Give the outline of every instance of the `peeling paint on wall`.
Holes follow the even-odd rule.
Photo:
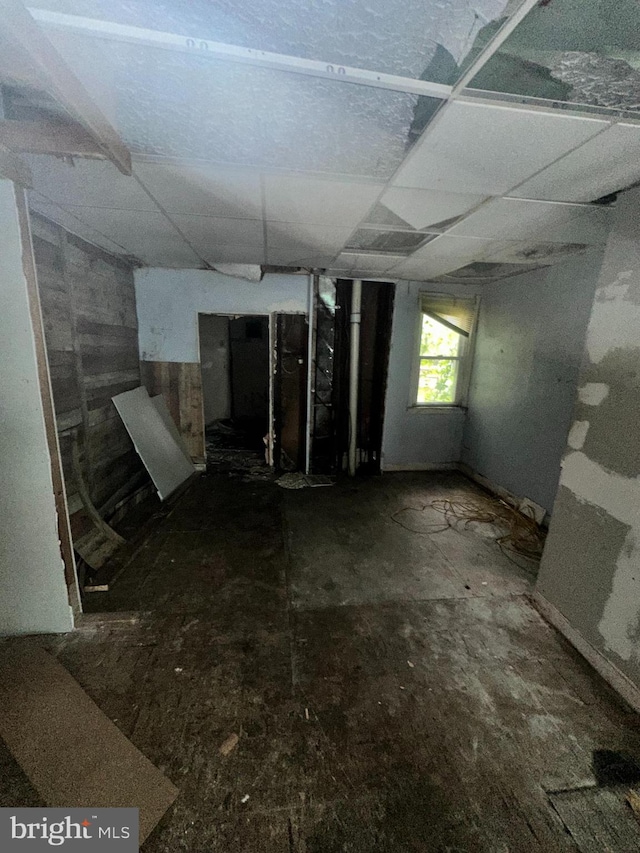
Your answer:
[[[580,401],[586,405],[593,406],[599,406],[607,396],[609,392],[609,386],[603,383],[588,383],[578,389],[578,397]]]
[[[628,280],[633,271],[625,270],[613,283],[596,289],[596,301],[594,307],[593,318],[598,321],[590,324],[587,334],[587,350],[590,361],[594,364],[601,362],[608,353],[617,348],[631,348],[637,346],[640,326],[640,302],[634,294],[637,286],[636,282]]]
[[[624,660],[640,661],[640,613],[638,603],[640,599],[640,527],[630,530],[616,564],[611,594],[605,606],[598,628],[605,641],[605,647],[618,655]]]
[[[581,420],[575,420],[569,433],[568,439],[568,443],[571,448],[577,450],[581,449],[583,447],[589,427],[589,421]]]

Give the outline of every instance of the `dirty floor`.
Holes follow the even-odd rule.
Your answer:
[[[467,498],[476,488],[459,475],[395,474],[323,488],[284,491],[271,482],[247,482],[218,475],[203,476],[158,520],[110,592],[91,596],[91,608],[105,615],[89,615],[81,632],[49,641],[49,646],[108,716],[180,788],[180,796],[142,848],[145,853],[377,853],[612,851],[623,853],[640,850],[640,826],[625,801],[640,755],[639,721],[528,603],[533,574],[510,561],[482,529],[436,531],[439,515],[418,509],[436,498]],[[35,795],[0,749],[0,765],[22,804],[31,804]],[[239,743],[225,756],[219,747],[235,732]]]

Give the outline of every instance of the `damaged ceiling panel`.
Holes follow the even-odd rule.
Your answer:
[[[96,99],[113,105],[110,117],[133,155],[151,155],[189,160],[381,178],[386,180],[400,164],[407,150],[441,101],[413,94],[327,80],[316,77],[203,57],[197,53],[177,52],[139,44],[93,38],[85,34],[53,31],[48,33],[60,52]],[[95,75],[95,68],[100,68],[99,80]]]
[[[507,278],[529,272],[540,267],[527,264],[483,262],[474,262],[435,278],[438,282],[481,284],[495,280]]]
[[[519,5],[519,0],[372,0],[346,3],[341,0],[254,0],[250,3],[239,3],[235,0],[182,0],[160,6],[151,0],[47,0],[37,5],[48,10],[94,18],[137,27],[169,32],[197,39],[209,40],[334,64],[337,68],[347,66],[451,85],[458,79],[460,72]]]
[[[349,239],[346,246],[346,251],[403,255],[408,255],[429,241],[434,239],[437,235],[414,231],[386,230],[371,228],[360,228]]]
[[[545,0],[536,5],[471,82],[473,88],[618,111],[640,112],[640,3],[635,0]]]
[[[420,230],[440,231],[453,225],[457,219],[484,201],[486,197],[481,195],[460,194],[391,186],[384,194],[377,207],[368,215],[367,224],[397,224],[401,227],[408,227]]]

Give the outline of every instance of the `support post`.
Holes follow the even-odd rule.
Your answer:
[[[349,475],[354,476],[356,472],[357,440],[358,436],[358,390],[359,368],[360,340],[361,306],[362,282],[359,278],[352,281],[350,325],[350,360],[349,365],[350,369],[349,390],[349,437],[348,470]]]

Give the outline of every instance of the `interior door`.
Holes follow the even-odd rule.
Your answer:
[[[276,333],[273,413],[274,417],[274,463],[276,468],[292,471],[297,470],[303,471],[305,463],[307,396],[307,357],[308,325],[306,316],[302,314],[277,314],[275,325]]]

